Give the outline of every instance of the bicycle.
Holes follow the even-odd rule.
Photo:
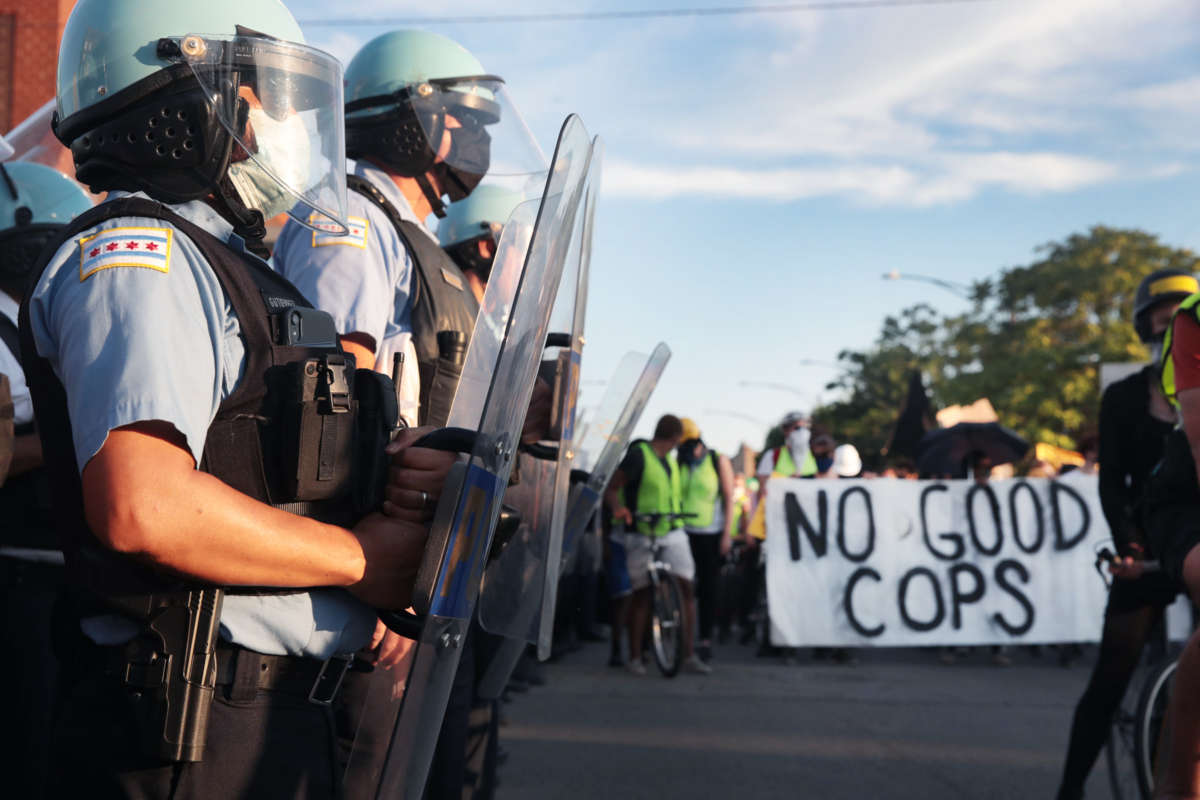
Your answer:
[[[651,614],[648,634],[657,667],[664,677],[671,678],[678,673],[683,661],[683,638],[685,619],[682,590],[676,577],[661,557],[662,545],[659,537],[635,531],[629,531],[621,527],[615,527],[613,533],[643,536],[649,540],[651,555],[647,567],[650,579],[651,597]],[[676,521],[694,517],[694,514],[662,513],[638,513],[633,515],[634,522],[646,522],[653,525],[666,518]]]
[[[1130,682],[1130,688],[1114,716],[1110,729],[1106,757],[1110,785],[1114,800],[1152,800],[1159,755],[1168,751],[1166,714],[1178,660],[1177,655],[1165,655],[1155,659],[1148,655],[1143,657],[1145,663]],[[1097,553],[1096,566],[1103,576],[1103,563],[1112,563],[1114,556],[1105,548]],[[1148,573],[1160,570],[1159,562],[1147,561],[1144,567]]]

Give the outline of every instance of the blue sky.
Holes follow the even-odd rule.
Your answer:
[[[949,312],[964,306],[953,294],[923,283],[882,281],[891,269],[967,282],[1034,259],[1036,246],[1097,224],[1145,228],[1171,244],[1200,250],[1200,5],[1192,0],[996,0],[980,4],[655,20],[425,26],[460,41],[509,84],[511,94],[548,153],[564,115],[576,112],[608,145],[595,242],[582,404],[593,403],[623,354],[666,340],[675,353],[640,428],[645,433],[665,411],[695,417],[709,442],[721,448],[760,442],[766,426],[792,407],[811,407],[834,370],[802,360],[833,362],[839,349],[868,346],[886,315],[921,300]],[[338,7],[337,16],[373,19],[455,14],[670,7],[705,3],[530,3],[458,2],[452,8],[391,0],[364,0]],[[346,60],[384,26],[309,25],[327,13],[328,2],[289,1],[312,43]],[[798,393],[738,385],[756,379],[795,386]]]

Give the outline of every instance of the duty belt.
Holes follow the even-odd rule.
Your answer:
[[[226,686],[229,699],[236,702],[251,700],[257,690],[278,692],[303,696],[314,704],[327,706],[332,704],[353,661],[353,655],[335,656],[325,660],[310,658],[262,654],[233,645],[223,643],[218,646],[216,686]]]

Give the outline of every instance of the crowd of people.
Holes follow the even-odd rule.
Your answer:
[[[496,687],[519,691],[543,680],[525,652],[514,671],[503,656],[526,642],[488,630],[472,608],[488,563],[537,531],[499,503],[523,478],[511,476],[514,453],[554,461],[566,427],[553,398],[571,377],[541,375],[531,355],[527,384],[499,381],[520,417],[512,431],[463,446],[450,422],[468,345],[500,269],[505,221],[553,175],[497,77],[457,42],[422,31],[387,31],[369,41],[347,65],[305,44],[297,22],[279,0],[218,0],[169,8],[154,0],[78,0],[62,35],[53,133],[74,159],[73,177],[38,163],[0,161],[0,686],[16,689],[2,722],[5,791],[19,797],[358,797],[389,791],[430,798],[492,796],[500,757]],[[698,676],[714,672],[714,644],[734,636],[773,655],[762,559],[771,478],[917,478],[909,464],[868,472],[857,449],[801,412],[788,412],[756,461],[737,472],[691,418],[663,415],[649,440],[631,442],[604,493],[594,535],[577,543],[560,586],[559,643],[600,637],[600,586],[610,600],[611,664],[645,676],[652,556],[666,564],[682,588],[682,669]],[[1095,671],[1076,711],[1059,797],[1078,798],[1142,649],[1161,645],[1162,610],[1181,592],[1200,602],[1200,285],[1186,272],[1158,270],[1139,287],[1133,322],[1155,363],[1104,392],[1099,434],[1082,468],[1099,467],[1101,500],[1118,552]],[[1171,700],[1169,758],[1158,789],[1161,798],[1200,797],[1200,632],[1184,648]],[[471,504],[437,540],[439,500],[469,487]],[[958,476],[986,480],[993,463],[973,452]],[[850,650],[828,649],[814,655],[851,663]],[[266,222],[289,215],[273,243]],[[445,553],[430,576],[427,555]]]

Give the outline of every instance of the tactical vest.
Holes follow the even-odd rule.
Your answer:
[[[0,488],[0,545],[12,547],[43,549],[58,549],[54,531],[49,479],[45,468],[41,467],[16,476],[9,476]],[[11,350],[20,366],[22,362],[17,327],[4,314],[0,314],[0,346]],[[35,433],[36,427],[32,422],[14,426],[14,435],[18,437]]]
[[[412,329],[420,376],[420,425],[445,426],[462,370],[462,361],[473,332],[479,306],[460,268],[419,224],[403,219],[395,207],[376,186],[358,176],[352,175],[347,178],[348,188],[369,200],[386,215],[407,248],[414,265],[410,288]]]
[[[646,441],[640,441],[634,445],[640,449],[644,460],[642,474],[632,493],[635,501],[630,510],[634,513],[681,513],[679,471],[674,459],[668,454],[666,469],[659,457]],[[665,517],[655,522],[637,521],[634,528],[639,532],[656,536],[664,535],[674,529],[680,522],[676,519]]]
[[[682,513],[692,515],[685,519],[685,524],[689,529],[704,530],[711,527],[714,519],[715,504],[720,494],[720,484],[716,452],[708,450],[697,465],[679,465]]]
[[[387,461],[382,447],[395,420],[395,397],[389,380],[368,370],[354,371],[354,359],[338,347],[332,321],[324,312],[315,311],[296,288],[254,256],[235,252],[215,237],[157,202],[131,197],[108,202],[78,217],[46,251],[34,269],[35,285],[63,243],[105,221],[119,217],[149,217],[170,223],[196,245],[217,277],[238,318],[245,347],[245,368],[236,389],[221,403],[208,430],[199,468],[248,496],[299,515],[347,526],[378,503]],[[102,597],[140,595],[188,588],[181,583],[103,548],[87,527],[65,391],[47,360],[37,354],[30,325],[28,304],[23,304],[20,317],[21,346],[54,497],[55,520],[72,582]],[[318,331],[324,322],[329,328],[320,345],[307,345],[295,334],[302,328]]]
[[[808,477],[816,475],[818,471],[816,461],[811,451],[807,451],[801,469],[797,470],[790,448],[785,445],[776,449],[775,465],[772,471],[773,475],[788,477]]]

